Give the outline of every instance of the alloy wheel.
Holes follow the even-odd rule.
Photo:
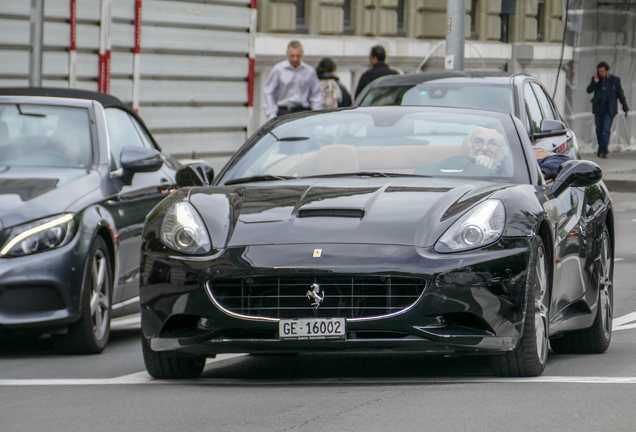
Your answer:
[[[602,326],[605,338],[609,339],[611,335],[613,314],[611,298],[612,285],[611,270],[612,260],[610,250],[609,240],[606,230],[601,237],[601,250],[599,258],[599,269],[598,273],[599,281],[599,302],[600,314],[602,321]]]
[[[107,281],[107,276],[108,268],[105,255],[101,250],[97,250],[93,256],[91,272],[91,284],[90,307],[90,311],[93,328],[93,332],[97,340],[101,340],[104,336],[108,328],[109,313],[110,307],[110,298],[109,285]]]
[[[543,246],[537,250],[536,263],[534,269],[534,279],[535,283],[534,290],[535,314],[534,318],[535,322],[535,341],[539,360],[542,364],[546,364],[548,353],[548,337],[547,333],[548,325],[548,280],[546,258]]]

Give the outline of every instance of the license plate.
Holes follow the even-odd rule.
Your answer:
[[[303,340],[326,339],[346,339],[346,322],[345,318],[302,318],[300,319],[281,319],[279,323],[279,334],[281,340]]]

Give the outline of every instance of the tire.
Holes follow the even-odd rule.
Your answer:
[[[160,379],[194,379],[200,376],[205,366],[205,358],[182,357],[176,356],[161,352],[153,352],[142,333],[141,339],[143,356],[146,369],[153,378]]]
[[[532,268],[526,298],[525,320],[522,335],[515,349],[504,354],[491,357],[491,365],[493,373],[498,376],[509,377],[519,377],[538,376],[542,374],[546,366],[548,353],[549,316],[549,304],[550,300],[549,289],[549,269],[543,241],[538,237],[535,247],[533,258],[531,262]]]
[[[610,347],[612,332],[613,306],[613,259],[608,228],[604,227],[601,239],[601,249],[599,258],[595,260],[594,276],[598,287],[598,304],[596,317],[591,327],[586,329],[572,331],[564,333],[561,337],[551,339],[551,346],[553,351],[560,354],[593,354],[604,353]]]
[[[97,354],[103,351],[109,339],[113,280],[112,273],[112,267],[108,250],[104,241],[101,237],[97,236],[92,245],[89,253],[84,272],[80,304],[81,317],[79,321],[70,326],[67,334],[53,336],[53,342],[59,351],[70,354]]]

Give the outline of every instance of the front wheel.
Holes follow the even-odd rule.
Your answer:
[[[64,335],[54,336],[53,340],[57,349],[65,353],[74,354],[96,354],[102,352],[108,342],[110,331],[110,313],[112,293],[112,268],[107,247],[103,239],[98,236],[92,244],[85,267],[81,297],[81,318],[69,328],[68,333]]]
[[[546,366],[548,354],[548,345],[549,323],[548,319],[549,305],[549,281],[550,271],[548,265],[543,241],[539,238],[535,247],[534,258],[528,286],[524,327],[520,341],[515,349],[504,354],[491,357],[491,367],[495,375],[509,377],[538,376],[542,374]]]
[[[613,257],[608,228],[605,226],[600,241],[601,248],[599,257],[594,264],[594,275],[598,288],[598,298],[597,313],[591,328],[567,332],[558,338],[551,339],[551,346],[554,352],[561,354],[588,354],[603,353],[609,348],[611,341],[613,313]]]
[[[158,379],[194,379],[200,376],[205,366],[206,358],[180,357],[166,353],[153,351],[142,334],[141,338],[143,357],[146,369],[151,376]]]

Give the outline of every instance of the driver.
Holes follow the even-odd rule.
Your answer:
[[[504,136],[496,130],[483,127],[478,127],[470,134],[470,149],[469,156],[475,158],[477,164],[481,165],[494,171],[501,175],[511,175],[509,172],[511,164],[508,157],[509,153],[508,148],[505,142]]]

